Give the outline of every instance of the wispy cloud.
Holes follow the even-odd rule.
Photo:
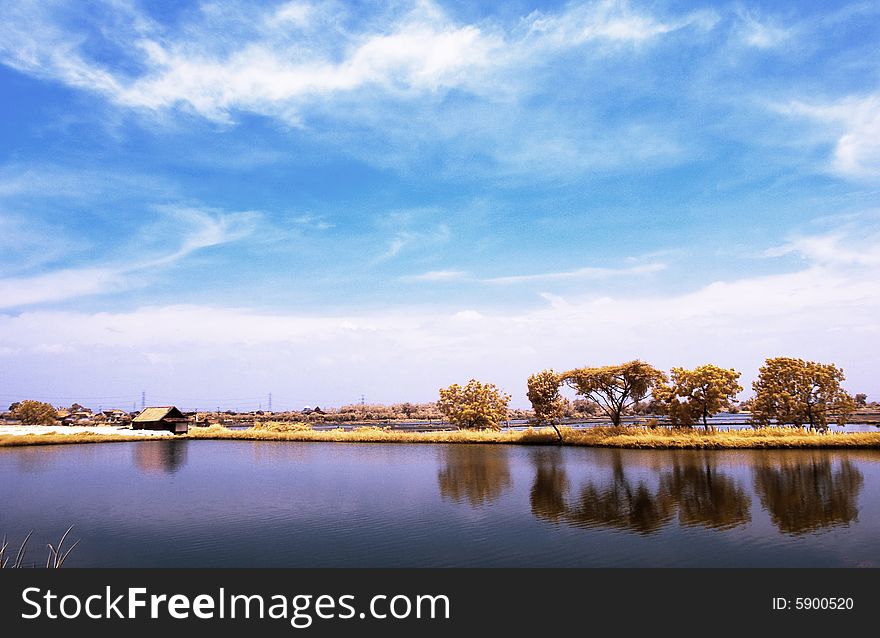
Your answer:
[[[770,49],[781,45],[795,36],[796,26],[781,26],[773,19],[756,15],[753,11],[741,7],[737,10],[738,26],[738,33],[741,39],[746,45],[760,49]]]
[[[304,214],[292,218],[291,221],[296,227],[300,229],[321,231],[325,231],[334,228],[335,224],[329,222],[325,216],[320,215]]]
[[[404,252],[408,252],[417,249],[423,250],[430,249],[448,242],[452,236],[452,231],[448,224],[441,223],[421,228],[402,228],[392,232],[391,236],[385,241],[385,250],[377,257],[375,261],[386,261],[394,258]],[[408,220],[408,215],[392,215],[381,222],[380,226],[387,227],[396,220],[405,225],[413,223]]]
[[[711,10],[698,11],[665,19],[633,8],[630,3],[616,0],[602,0],[597,2],[568,5],[564,11],[557,13],[534,12],[525,19],[530,37],[538,37],[540,44],[567,47],[575,46],[594,40],[636,44],[682,29],[691,27],[706,30],[713,28],[720,18]]]
[[[234,110],[277,116],[295,124],[301,121],[300,109],[309,101],[367,88],[398,97],[456,89],[485,94],[502,85],[490,75],[500,68],[518,69],[544,57],[549,49],[570,48],[593,42],[642,43],[684,28],[711,29],[719,18],[710,10],[660,18],[620,0],[573,4],[558,13],[534,12],[517,25],[458,24],[436,2],[421,0],[403,4],[410,7],[357,26],[345,25],[333,7],[291,2],[278,8],[212,11],[209,4],[179,31],[172,33],[126,4],[126,11],[115,10],[115,22],[107,27],[98,23],[90,37],[102,38],[129,62],[124,73],[88,56],[83,33],[58,20],[58,15],[34,2],[11,2],[2,14],[5,26],[0,27],[0,61],[31,74],[104,95],[118,105],[141,109],[166,109],[182,105],[207,118],[228,122]]]
[[[587,267],[565,271],[531,274],[503,276],[481,279],[482,283],[504,285],[511,284],[548,282],[574,280],[596,280],[637,275],[647,275],[659,272],[665,269],[667,265],[660,263],[652,263],[623,268]]]
[[[19,308],[35,304],[64,301],[92,295],[113,293],[137,286],[147,273],[173,264],[202,249],[240,240],[251,233],[258,216],[256,212],[222,213],[186,207],[166,207],[161,209],[163,217],[174,222],[174,232],[166,231],[159,239],[159,249],[154,252],[141,245],[131,251],[139,256],[125,263],[115,263],[75,268],[65,268],[28,276],[0,278],[0,308]],[[177,243],[177,247],[169,250],[167,246]]]
[[[455,281],[465,279],[469,276],[464,271],[450,270],[435,270],[426,272],[421,274],[404,276],[401,279],[405,281],[420,282],[434,282]]]
[[[834,266],[838,267],[849,266],[880,266],[880,233],[870,228],[857,230],[854,224],[846,224],[845,227],[823,234],[798,236],[777,247],[766,250],[765,256],[774,257],[789,255],[796,255],[810,263],[825,267]]]
[[[209,211],[190,207],[166,206],[159,209],[179,227],[178,235],[182,237],[179,247],[170,253],[138,263],[136,270],[171,264],[200,249],[230,243],[244,238],[252,233],[261,214],[254,211],[227,213],[216,211]]]
[[[880,94],[875,93],[862,96],[852,96],[829,102],[795,101],[779,106],[779,110],[790,115],[811,120],[822,126],[821,132],[825,138],[833,141],[832,159],[829,166],[830,170],[845,177],[856,178],[875,178],[880,176]]]
[[[563,271],[489,277],[479,277],[471,275],[465,271],[453,270],[442,270],[430,271],[417,275],[410,275],[402,277],[403,281],[418,282],[448,282],[453,281],[492,285],[507,285],[588,280],[597,281],[620,277],[643,276],[661,272],[667,268],[666,264],[656,262],[621,268],[597,267],[586,267]]]
[[[47,302],[57,302],[97,294],[103,294],[121,289],[124,285],[126,271],[122,269],[106,268],[80,268],[78,269],[66,269],[35,276],[0,279],[0,308],[14,308]]]

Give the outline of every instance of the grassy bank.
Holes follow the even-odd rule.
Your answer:
[[[167,440],[174,435],[160,437],[156,436],[148,437],[140,435],[101,434],[90,432],[79,432],[71,434],[48,434],[0,435],[0,448],[39,445],[55,445],[77,443],[104,443],[158,440]]]
[[[640,427],[599,427],[578,430],[562,427],[563,445],[649,449],[750,449],[773,448],[880,448],[880,432],[860,433],[833,433],[823,434],[788,428],[772,428],[707,432],[701,429],[648,429]],[[317,431],[306,429],[265,428],[233,431],[218,427],[191,429],[186,438],[316,442],[398,443],[456,443],[557,444],[557,436],[551,428],[506,431],[401,432],[374,427],[360,428],[348,431],[342,430]]]
[[[658,428],[654,429],[628,426],[600,427],[580,430],[561,428],[565,445],[646,449],[773,449],[796,448],[880,448],[880,432],[860,433],[820,433],[788,428],[772,428],[720,431]],[[557,444],[557,437],[553,430],[548,428],[519,431],[468,431],[408,432],[372,427],[318,431],[295,426],[289,428],[283,424],[271,424],[267,427],[244,430],[231,430],[218,426],[191,429],[188,434],[174,439],[317,442],[379,443],[462,443],[485,444]],[[161,440],[153,437],[78,433],[67,435],[59,434],[0,436],[0,447],[39,445]]]

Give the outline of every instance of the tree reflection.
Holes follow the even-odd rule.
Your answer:
[[[166,440],[138,442],[133,445],[133,461],[143,471],[156,473],[160,472],[169,473],[174,473],[185,465],[187,461],[187,441]]]
[[[671,519],[674,512],[674,504],[668,492],[661,486],[657,489],[652,489],[643,481],[634,482],[627,477],[620,451],[616,449],[612,459],[612,474],[611,481],[603,485],[590,481],[583,486],[576,504],[570,508],[566,518],[569,523],[579,527],[603,526],[629,530],[644,534],[650,533],[659,529]]]
[[[831,455],[819,452],[792,456],[776,455],[754,469],[755,489],[759,496],[763,507],[769,512],[772,521],[782,532],[797,535],[828,527],[847,525],[858,518],[858,498],[864,482],[862,473],[846,458],[842,458],[835,464]]]
[[[535,479],[531,493],[532,512],[538,518],[585,528],[608,527],[648,534],[655,532],[668,523],[677,514],[682,525],[700,525],[711,528],[726,529],[750,522],[750,500],[746,490],[729,477],[718,471],[712,457],[674,456],[671,460],[672,469],[660,472],[655,486],[645,480],[634,480],[628,476],[621,452],[615,449],[611,457],[612,474],[606,481],[588,480],[581,486],[576,499],[566,500],[569,483],[561,454],[558,450],[534,453]]]
[[[530,494],[530,501],[532,513],[539,518],[555,522],[563,519],[567,511],[567,505],[565,501],[565,494],[568,489],[569,483],[563,459],[559,448],[541,449],[532,452],[532,459],[536,469],[535,479]]]
[[[661,483],[677,504],[680,524],[688,526],[701,526],[717,529],[727,529],[748,523],[751,519],[750,509],[751,500],[746,490],[725,474],[718,472],[713,459],[706,455],[702,460],[694,459],[688,463],[675,462],[672,470],[662,474]]]
[[[443,467],[438,474],[438,480],[441,496],[456,503],[467,502],[473,507],[478,507],[496,500],[506,490],[510,488],[511,484],[508,451],[501,446],[490,448],[473,445],[450,445],[442,449],[441,460]]]

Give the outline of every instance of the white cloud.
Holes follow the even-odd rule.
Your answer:
[[[151,231],[152,241],[161,240],[158,256],[118,264],[62,269],[29,276],[0,278],[0,308],[17,308],[40,303],[65,301],[91,295],[112,293],[137,285],[137,279],[149,271],[178,262],[197,250],[242,239],[251,233],[258,215],[254,212],[226,213],[183,207],[166,207],[162,209],[163,217],[173,220],[172,229],[167,229],[161,234]],[[150,254],[146,245],[139,245],[139,253]],[[178,241],[178,247],[169,252],[166,245]]]
[[[419,275],[413,275],[402,277],[403,281],[424,282],[464,281],[473,283],[493,285],[510,285],[528,283],[538,283],[579,280],[603,280],[611,278],[648,275],[657,273],[666,269],[666,264],[655,262],[636,265],[624,268],[592,267],[586,267],[564,271],[490,277],[475,277],[464,271],[450,270],[429,271]]]
[[[447,224],[438,224],[430,228],[419,230],[405,229],[396,231],[387,242],[385,250],[377,257],[376,261],[385,261],[396,257],[406,250],[422,249],[446,243],[452,237],[452,232]],[[399,219],[399,216],[392,215],[382,225],[387,225],[389,220]]]
[[[306,100],[373,86],[387,92],[426,92],[470,84],[473,71],[490,65],[495,51],[504,44],[499,38],[473,25],[455,25],[432,3],[420,2],[413,9],[381,30],[350,33],[337,26],[333,32],[325,25],[322,35],[332,46],[312,38],[296,37],[297,29],[309,28],[313,7],[291,3],[280,8],[263,21],[263,28],[228,47],[228,38],[219,42],[209,25],[194,25],[182,36],[145,36],[135,43],[144,56],[145,72],[131,78],[114,78],[113,82],[100,82],[91,87],[119,104],[135,108],[162,109],[184,104],[204,117],[227,121],[231,110],[242,110],[281,117],[296,124],[298,107]],[[53,59],[48,66],[61,81],[78,86],[68,65],[63,66]],[[337,60],[336,49],[345,51]]]
[[[402,278],[407,281],[422,282],[437,282],[461,280],[467,278],[467,273],[463,271],[449,270],[437,270],[430,271],[417,275],[406,276]]]
[[[674,31],[690,27],[705,30],[711,29],[718,21],[717,15],[710,11],[698,11],[665,20],[649,14],[632,9],[628,2],[617,0],[602,0],[598,2],[570,5],[564,12],[553,14],[535,12],[526,19],[529,33],[539,37],[541,44],[571,47],[593,40],[602,40],[626,43],[640,43]]]
[[[82,268],[60,270],[35,276],[0,279],[0,308],[13,308],[50,301],[63,301],[84,296],[111,292],[123,288],[124,272],[108,268]]]
[[[510,284],[575,280],[600,280],[614,277],[651,274],[659,272],[665,269],[667,265],[660,263],[650,263],[624,268],[586,267],[573,270],[556,272],[533,274],[504,276],[481,279],[481,282],[491,284]]]
[[[233,242],[248,236],[253,232],[256,221],[260,217],[259,213],[252,211],[225,213],[188,207],[163,207],[159,209],[173,221],[177,231],[175,235],[183,237],[179,247],[173,252],[137,264],[130,270],[139,270],[169,264],[184,258],[194,252],[201,249]]]
[[[781,45],[794,36],[795,32],[794,27],[784,27],[780,26],[770,19],[757,17],[750,11],[740,9],[737,13],[739,21],[739,35],[742,41],[749,46],[761,49],[769,49]]]
[[[321,231],[329,230],[335,226],[333,223],[326,221],[325,216],[306,214],[295,217],[291,220],[294,225],[302,229]]]
[[[858,178],[875,178],[880,176],[880,94],[875,93],[860,97],[853,96],[826,103],[810,103],[802,101],[795,101],[783,106],[778,106],[779,110],[787,114],[810,119],[823,126],[824,135],[834,143],[833,157],[829,168],[834,172],[845,177]]]
[[[89,57],[82,44],[86,37],[62,24],[57,14],[35,2],[14,2],[0,14],[0,61],[24,72],[102,94],[119,105],[144,109],[166,109],[182,105],[207,118],[228,122],[236,109],[277,117],[301,125],[300,110],[306,102],[326,100],[337,94],[367,89],[401,97],[456,88],[489,95],[507,85],[505,78],[492,76],[497,69],[518,72],[535,62],[542,62],[549,48],[573,48],[591,42],[642,43],[684,28],[711,29],[717,21],[715,13],[703,11],[663,19],[632,7],[622,0],[607,0],[586,4],[574,4],[557,13],[536,12],[522,20],[526,28],[456,23],[434,1],[417,0],[405,11],[391,11],[382,19],[351,27],[333,12],[341,9],[291,1],[272,10],[261,10],[249,5],[216,11],[210,4],[174,31],[153,22],[128,5],[125,11],[115,11],[112,24],[97,23],[97,30],[116,48],[128,71],[114,71]]]
[[[844,228],[819,235],[806,235],[793,238],[781,246],[765,251],[765,255],[771,257],[795,254],[812,263],[824,266],[880,266],[880,235],[869,228],[859,231],[852,228],[857,224],[847,224]],[[861,235],[855,242],[853,234],[860,231]]]
[[[283,24],[292,24],[298,27],[303,27],[308,26],[316,10],[313,5],[307,3],[294,1],[285,3],[278,7],[274,13],[268,20],[273,26]]]

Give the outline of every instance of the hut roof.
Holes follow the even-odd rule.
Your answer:
[[[153,407],[145,408],[140,414],[133,418],[133,422],[153,422],[160,421],[167,418],[177,418],[175,419],[185,418],[183,414],[174,406],[165,406],[161,407]]]

